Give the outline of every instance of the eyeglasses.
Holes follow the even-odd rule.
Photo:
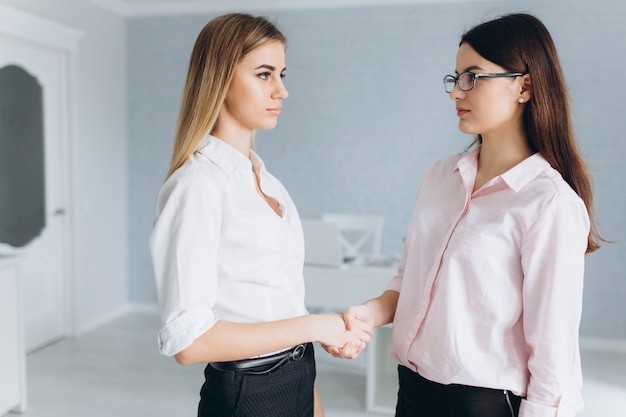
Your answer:
[[[446,93],[451,93],[457,84],[458,84],[460,90],[465,92],[474,89],[476,84],[476,79],[482,78],[516,77],[525,75],[525,73],[510,72],[496,73],[489,73],[477,74],[470,72],[464,72],[456,77],[452,75],[447,75],[443,78],[444,88]]]

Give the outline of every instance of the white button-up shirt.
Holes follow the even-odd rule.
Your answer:
[[[474,192],[473,188],[477,169],[479,148],[465,155],[449,157],[435,164],[426,175],[417,193],[415,210],[410,224],[398,273],[387,288],[400,292],[389,351],[399,362],[429,379],[444,384],[453,383],[498,389],[506,389],[526,398],[522,403],[519,417],[571,417],[582,405],[581,393],[582,383],[578,336],[582,305],[584,262],[589,226],[588,213],[581,199],[540,154],[535,154]]]
[[[219,320],[250,323],[278,320],[308,314],[304,305],[304,284],[303,273],[304,247],[301,223],[295,206],[288,193],[279,181],[266,171],[260,158],[252,151],[249,159],[226,143],[208,135],[191,158],[165,182],[158,195],[154,229],[150,237],[150,245],[163,326],[158,335],[161,354],[170,356],[180,352]],[[278,216],[258,192],[255,186],[253,169],[260,175],[260,186],[264,193],[278,201],[283,217]]]

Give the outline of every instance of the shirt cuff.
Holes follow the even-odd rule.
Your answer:
[[[162,355],[169,356],[173,356],[192,344],[194,340],[207,331],[218,321],[211,307],[198,307],[198,308],[182,314],[164,325],[158,334],[158,343],[159,351]]]
[[[531,402],[526,400],[522,400],[519,412],[519,417],[575,417],[582,407],[570,406],[562,406],[554,407]]]

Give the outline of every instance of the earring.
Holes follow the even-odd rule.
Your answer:
[[[524,103],[524,99],[523,98],[519,98],[518,102],[520,103]]]

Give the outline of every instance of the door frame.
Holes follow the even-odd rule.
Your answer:
[[[83,36],[83,32],[51,20],[11,7],[0,4],[0,34],[56,51],[61,50],[64,56],[66,73],[62,76],[61,97],[63,104],[61,111],[62,147],[61,155],[66,166],[62,173],[63,179],[63,203],[66,216],[63,247],[65,270],[64,297],[68,302],[64,310],[64,318],[66,333],[71,337],[78,335],[78,284],[76,275],[75,240],[74,214],[76,205],[73,189],[75,183],[73,146],[75,134],[75,94],[77,82],[76,77],[77,72],[76,57],[78,49],[78,41]]]

